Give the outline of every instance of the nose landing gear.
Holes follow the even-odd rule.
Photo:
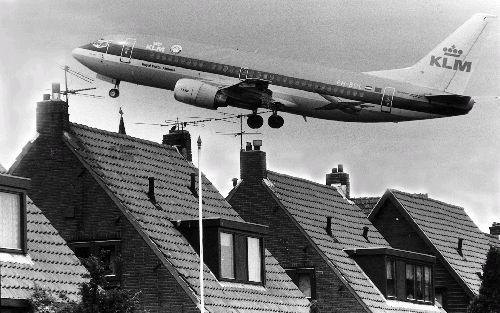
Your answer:
[[[120,82],[118,79],[115,84],[114,88],[109,91],[109,96],[112,98],[117,98],[119,95],[119,86]]]

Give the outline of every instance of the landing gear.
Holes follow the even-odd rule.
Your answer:
[[[268,118],[268,125],[272,128],[276,128],[274,129],[280,128],[282,127],[284,123],[284,119],[279,115],[275,112]]]
[[[247,124],[250,128],[255,129],[261,128],[263,124],[263,120],[262,116],[258,115],[254,112],[254,113],[248,116],[247,120]]]
[[[116,80],[115,87],[109,91],[109,96],[112,98],[117,98],[119,95],[119,87],[120,81],[118,80]]]
[[[119,95],[119,89],[115,88],[111,89],[109,92],[109,96],[112,98],[117,98]]]

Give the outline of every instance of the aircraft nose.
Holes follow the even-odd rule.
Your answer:
[[[83,63],[83,49],[81,48],[76,48],[72,50],[72,54],[73,58],[74,58],[81,63]]]

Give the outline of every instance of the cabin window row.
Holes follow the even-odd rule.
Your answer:
[[[272,81],[270,82],[286,87],[299,87],[313,92],[324,93],[331,93],[362,98],[364,97],[364,92],[360,90],[325,84],[271,73],[251,70],[245,70],[240,67],[231,66],[218,63],[214,63],[188,58],[161,53],[152,52],[150,57],[159,61],[167,62],[170,64],[179,64],[186,67],[194,69],[204,69],[205,67],[216,74],[230,75],[230,76],[242,78],[254,78]]]

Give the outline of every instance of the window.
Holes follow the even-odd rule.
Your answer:
[[[25,253],[25,227],[24,222],[25,218],[24,199],[24,194],[19,192],[1,191],[0,189],[0,213],[2,217],[0,220],[0,251],[15,253]]]
[[[387,297],[396,297],[396,282],[395,277],[396,279],[395,265],[395,261],[389,258],[386,262],[386,266],[387,286]]]
[[[431,301],[431,268],[427,266],[425,266],[424,269],[424,301]]]
[[[416,299],[419,300],[423,300],[423,277],[424,275],[423,270],[423,266],[421,265],[417,265],[416,268],[416,283],[415,281],[416,289]]]
[[[81,259],[84,258],[88,258],[93,255],[99,258],[102,262],[104,267],[105,275],[109,283],[113,282],[118,284],[119,268],[120,246],[120,240],[108,240],[106,241],[97,241],[77,242],[69,243],[69,245],[77,257]]]
[[[295,284],[304,295],[307,298],[311,300],[316,298],[315,291],[315,283],[314,268],[297,268],[295,269],[287,269],[285,270]]]
[[[415,299],[415,291],[414,280],[415,282],[414,275],[414,270],[415,266],[412,264],[406,264],[406,298],[409,299]]]
[[[221,232],[220,235],[221,257],[221,277],[226,278],[233,279],[235,278],[234,271],[234,256],[233,235],[231,234]]]
[[[261,282],[261,265],[262,261],[261,258],[260,239],[251,237],[247,237],[247,248],[248,270],[248,275],[249,281],[256,282]]]

